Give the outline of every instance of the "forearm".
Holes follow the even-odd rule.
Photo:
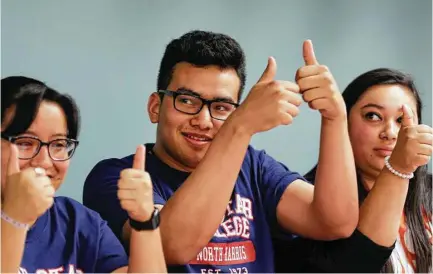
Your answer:
[[[397,237],[408,189],[409,180],[400,178],[384,168],[377,179],[373,187],[364,201],[360,209],[358,229],[359,230],[377,244],[383,246],[389,246],[393,245]]]
[[[185,263],[193,259],[212,237],[218,228],[222,220],[242,164],[251,136],[235,123],[228,120],[215,137],[205,156],[195,170],[168,201],[161,211],[161,232],[165,256],[167,263]]]
[[[22,260],[27,232],[25,229],[15,227],[11,224],[7,222],[2,219],[1,222],[1,273],[18,273],[19,268]]]
[[[322,118],[321,136],[319,158],[316,174],[314,197],[313,205],[314,209],[318,213],[317,216],[325,227],[333,228],[345,230],[350,234],[356,226],[358,219],[358,201],[356,172],[353,155],[348,132],[347,120],[345,119],[330,121]]]
[[[132,229],[131,232],[129,265],[128,268],[128,273],[166,273],[167,271],[161,242],[160,232],[159,229],[148,231],[136,231]]]

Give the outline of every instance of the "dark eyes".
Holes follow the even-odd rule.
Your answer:
[[[365,114],[364,117],[368,120],[374,121],[378,121],[382,120],[381,116],[378,114],[373,112],[369,112]]]
[[[365,119],[366,119],[370,121],[381,121],[382,119],[382,118],[378,113],[372,112],[368,112],[364,115]],[[402,121],[402,117],[400,117],[395,121],[400,124]]]

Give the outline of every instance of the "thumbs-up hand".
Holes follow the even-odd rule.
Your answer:
[[[251,90],[245,100],[237,110],[232,115],[230,120],[237,119],[249,133],[252,135],[258,132],[266,131],[280,125],[287,125],[292,123],[294,117],[298,116],[299,110],[298,108],[302,101],[299,94],[299,88],[297,84],[287,81],[275,80],[277,69],[275,58],[271,57],[268,60],[268,64],[261,77]]]
[[[11,143],[6,182],[3,197],[3,211],[10,217],[15,220],[25,224],[33,224],[37,219],[41,215],[53,205],[55,190],[51,183],[50,178],[45,174],[45,170],[42,168],[27,168],[21,171],[20,168],[17,147]]]
[[[407,105],[403,105],[402,110],[403,114],[402,118],[401,127],[398,136],[396,145],[389,160],[390,163],[393,168],[402,173],[410,173],[415,171],[420,166],[427,164],[432,154],[433,146],[432,147],[433,137],[433,129],[426,125],[418,125],[416,122],[414,113]]]
[[[137,149],[134,158],[132,168],[122,170],[118,184],[118,192],[117,194],[122,208],[127,211],[130,218],[141,222],[149,220],[154,209],[152,184],[150,176],[145,170],[145,157],[146,153],[144,145],[137,146]]]
[[[323,118],[331,120],[341,118],[346,119],[346,107],[342,96],[338,88],[337,84],[328,68],[324,65],[320,65],[316,59],[312,43],[309,39],[303,43],[303,57],[306,65],[298,69],[296,75],[296,81],[300,88],[301,93],[305,102],[307,102],[311,109],[319,110]]]

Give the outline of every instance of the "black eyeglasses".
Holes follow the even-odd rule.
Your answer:
[[[0,137],[16,145],[18,149],[18,158],[24,160],[28,160],[33,158],[39,153],[42,146],[48,146],[48,153],[51,159],[55,161],[65,161],[70,159],[74,155],[75,150],[79,143],[79,141],[72,139],[66,138],[56,139],[49,142],[44,142],[35,137],[27,136],[7,136],[2,133]]]
[[[229,116],[239,105],[239,104],[222,100],[223,99],[211,100],[207,100],[195,95],[185,92],[180,91],[176,92],[168,90],[159,90],[158,93],[167,95],[173,97],[174,108],[180,112],[187,114],[194,115],[199,113],[202,109],[204,105],[207,105],[209,110],[210,116],[215,119],[225,121]]]

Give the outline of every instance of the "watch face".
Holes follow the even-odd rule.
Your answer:
[[[154,224],[154,228],[157,228],[159,226],[160,222],[160,215],[158,210],[156,208],[153,213],[153,215],[152,220]]]
[[[150,219],[144,222],[142,222],[136,221],[130,218],[129,221],[132,228],[139,231],[144,230],[152,230],[157,229],[160,223],[160,219],[159,210],[156,208],[155,208],[152,214]]]

